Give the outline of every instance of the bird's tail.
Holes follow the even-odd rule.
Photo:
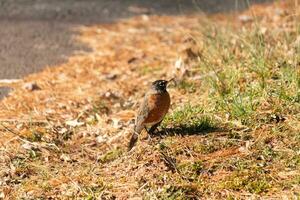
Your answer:
[[[138,134],[135,132],[134,132],[131,137],[128,147],[128,151],[130,151],[136,143],[138,139]]]

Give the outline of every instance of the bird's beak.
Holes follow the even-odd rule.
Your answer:
[[[168,84],[171,82],[173,82],[175,86],[176,84],[176,82],[174,78],[171,78],[171,79],[167,81],[167,85]]]
[[[171,79],[166,82],[169,83],[172,81],[175,82],[174,78],[171,78]]]

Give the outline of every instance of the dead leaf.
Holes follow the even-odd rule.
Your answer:
[[[70,126],[73,127],[77,127],[81,126],[85,124],[84,122],[80,122],[76,119],[74,120],[66,121],[65,124]]]
[[[247,15],[241,15],[237,18],[242,22],[247,23],[247,22],[251,22],[253,19],[251,16]]]
[[[41,90],[41,89],[38,85],[37,83],[33,82],[28,82],[30,83],[26,83],[23,85],[23,89],[30,91]]]
[[[67,162],[71,162],[72,160],[69,155],[65,154],[62,154],[60,157],[61,160]]]

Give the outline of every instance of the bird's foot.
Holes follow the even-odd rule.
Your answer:
[[[147,139],[147,140],[150,144],[152,141],[152,136],[151,138],[150,134],[148,134]]]

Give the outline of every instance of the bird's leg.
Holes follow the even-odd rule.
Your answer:
[[[161,124],[162,120],[161,121],[155,124],[149,129],[148,134],[153,134],[154,132],[160,124]]]
[[[151,136],[155,131],[160,124],[161,124],[162,120],[152,126],[149,130],[145,127],[144,126],[145,129],[148,134],[147,133],[148,137],[148,141],[151,142],[152,140]]]
[[[150,141],[151,143],[152,139],[150,135],[150,131],[151,127],[149,130],[145,127],[144,127],[147,133],[147,139],[149,143]]]
[[[149,133],[150,128],[149,130],[145,127],[144,128],[146,131],[148,135]]]

